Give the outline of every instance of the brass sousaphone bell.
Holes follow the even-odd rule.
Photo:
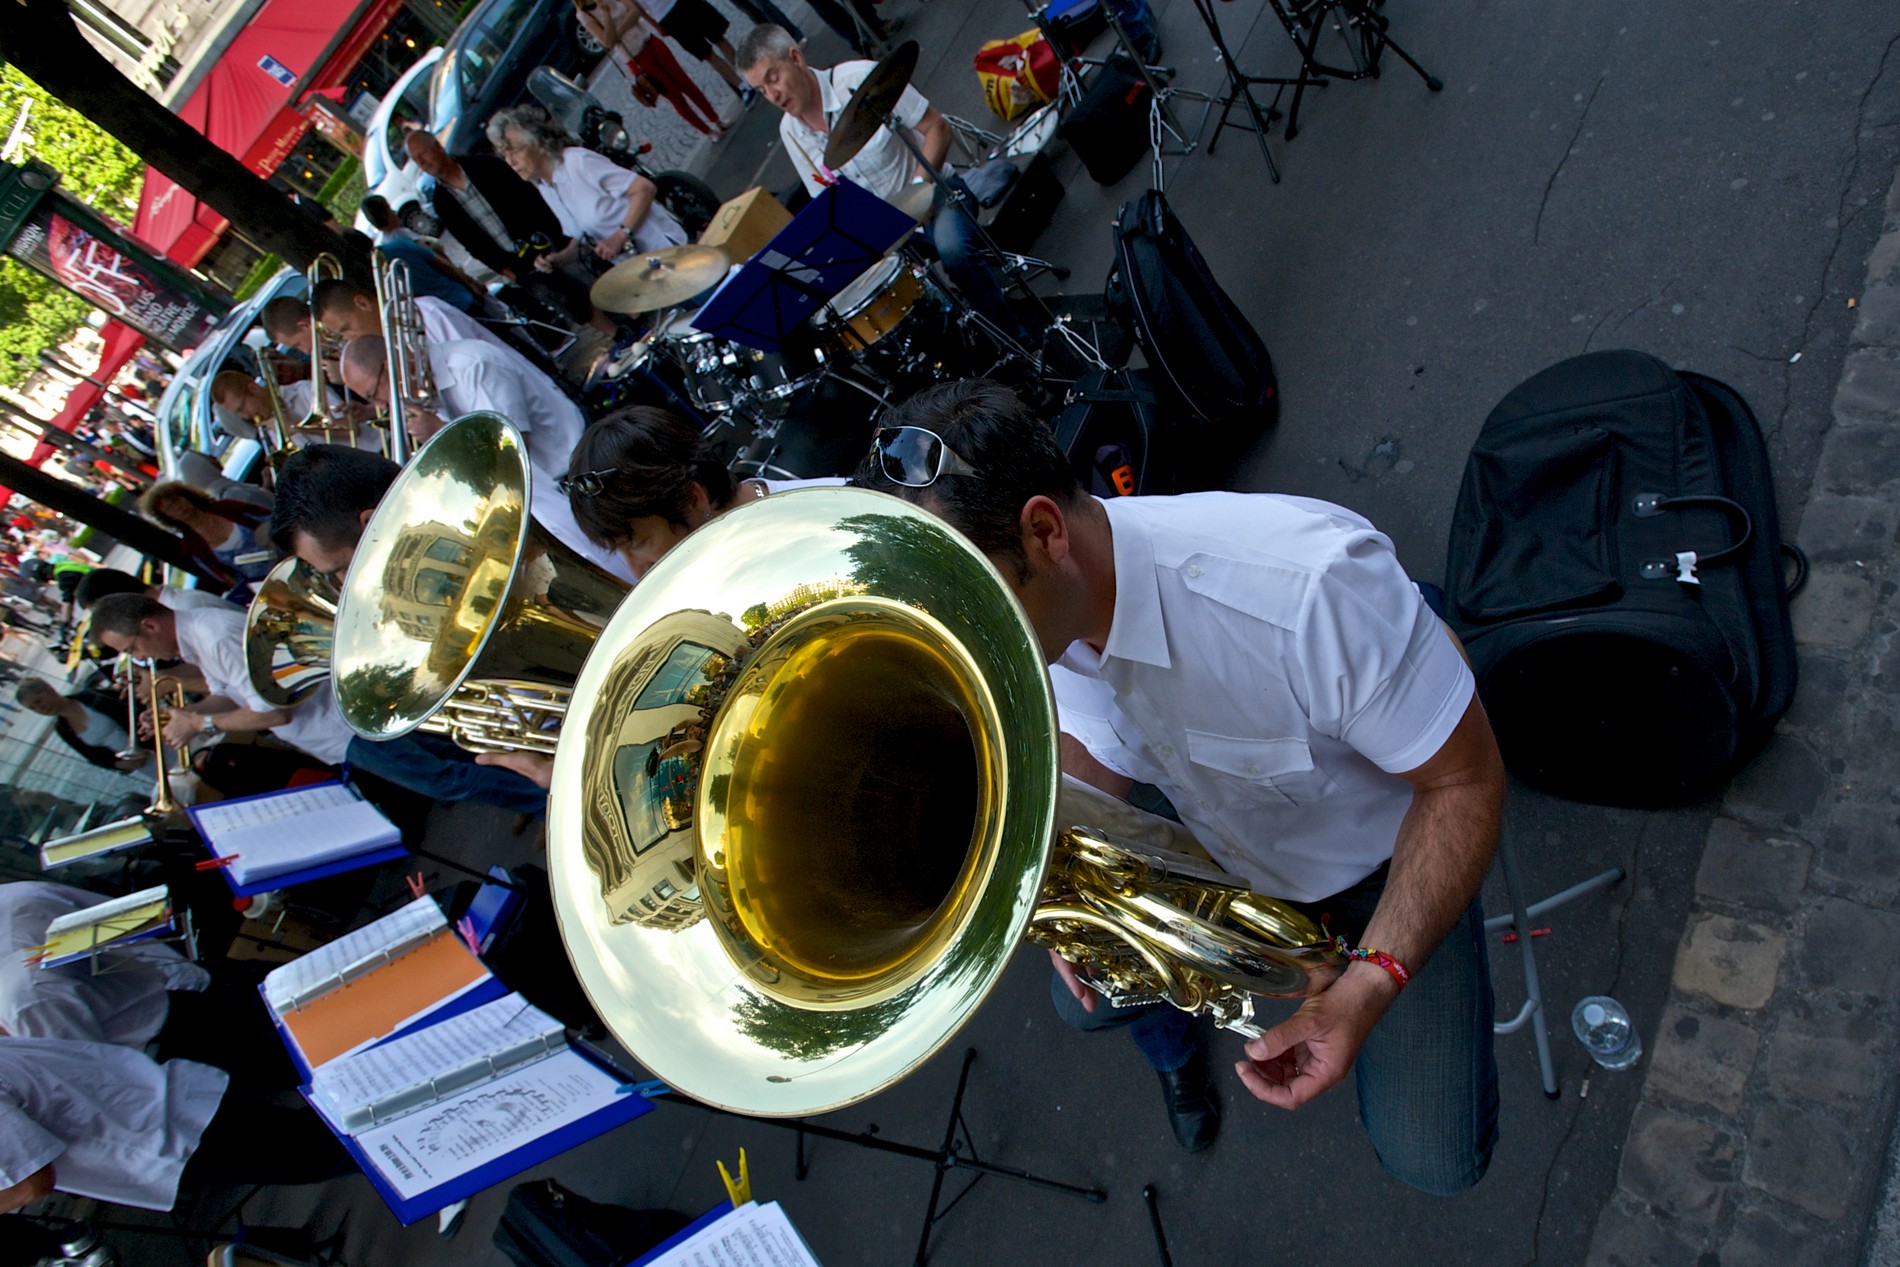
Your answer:
[[[652,1073],[683,1093],[735,1112],[799,1116],[850,1105],[905,1075],[951,1039],[994,986],[1025,933],[1089,968],[1113,1002],[1169,1001],[1251,1032],[1251,994],[1311,994],[1336,976],[1340,963],[1316,925],[1203,860],[1079,827],[1061,790],[1053,700],[1035,634],[999,574],[967,541],[929,514],[883,494],[829,487],[773,496],[724,514],[677,545],[620,604],[576,681],[555,759],[548,837],[551,886],[564,942],[594,1006],[619,1041]]]
[[[415,453],[383,497],[359,540],[339,599],[332,650],[334,683],[339,708],[349,727],[369,739],[388,739],[419,728],[447,734],[468,749],[553,751],[568,693],[602,626],[628,589],[625,584],[576,554],[529,517],[530,468],[521,435],[507,420],[493,413],[471,413],[443,428]]]
[[[297,704],[329,679],[334,624],[339,594],[333,582],[294,556],[278,562],[262,581],[246,613],[245,648],[248,676],[253,687],[268,703],[281,708]]]

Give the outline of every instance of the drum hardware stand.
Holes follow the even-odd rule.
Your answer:
[[[1290,142],[1298,133],[1298,112],[1306,85],[1323,84],[1329,79],[1354,80],[1379,77],[1381,55],[1388,48],[1419,76],[1431,93],[1443,90],[1443,82],[1423,68],[1406,50],[1389,36],[1390,19],[1374,10],[1370,0],[1267,0],[1267,5],[1281,23],[1301,59],[1301,69],[1287,113],[1285,136]],[[1344,40],[1353,65],[1349,68],[1331,66],[1315,60],[1315,49],[1329,17]]]
[[[914,1262],[920,1267],[926,1262],[932,1228],[987,1175],[1012,1180],[1048,1191],[1067,1194],[1101,1205],[1107,1198],[1106,1191],[1064,1183],[978,1158],[962,1109],[970,1068],[978,1053],[974,1047],[966,1048],[942,1143],[934,1149],[881,1139],[875,1124],[855,1133],[798,1119],[753,1117],[721,1109],[679,1094],[661,1082],[638,1082],[612,1058],[591,1043],[570,1039],[630,1083],[635,1083],[641,1095],[752,1123],[792,1130],[796,1136],[796,1177],[802,1181],[810,1171],[804,1147],[806,1135],[932,1163],[935,1173]],[[954,1170],[974,1172],[974,1178],[946,1204],[941,1204],[945,1175]]]

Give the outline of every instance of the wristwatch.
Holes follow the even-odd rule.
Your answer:
[[[204,715],[201,725],[201,734],[206,736],[218,734],[218,728],[214,716],[210,715]]]

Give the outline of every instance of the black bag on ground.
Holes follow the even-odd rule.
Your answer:
[[[570,1191],[551,1178],[519,1184],[510,1191],[501,1219],[492,1234],[492,1243],[519,1267],[619,1267],[646,1252],[687,1225],[690,1220],[675,1211],[638,1209],[593,1201]]]
[[[1158,403],[1147,373],[1141,370],[1096,370],[1084,374],[1072,387],[1054,427],[1058,445],[1068,457],[1081,485],[1096,496],[1154,495],[1174,492],[1173,466],[1166,439],[1158,423]]]
[[[1107,305],[1133,330],[1156,380],[1171,390],[1203,423],[1235,433],[1226,439],[1241,443],[1277,419],[1279,401],[1272,359],[1263,341],[1216,279],[1161,191],[1151,190],[1123,204],[1114,227],[1116,258],[1106,286]]]
[[[1506,396],[1487,418],[1467,465],[1453,521],[1445,582],[1448,618],[1467,648],[1486,709],[1508,764],[1524,780],[1563,797],[1594,803],[1645,807],[1687,802],[1715,790],[1759,748],[1792,698],[1797,671],[1787,602],[1795,590],[1783,578],[1782,546],[1765,446],[1751,409],[1730,387],[1632,350],[1573,357],[1530,378]]]
[[[1058,134],[1067,141],[1094,180],[1103,185],[1113,184],[1127,175],[1147,151],[1149,142],[1149,106],[1153,95],[1134,62],[1118,53],[1094,72],[1080,100],[1061,123]]]

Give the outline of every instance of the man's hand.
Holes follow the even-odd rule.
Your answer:
[[[438,414],[422,409],[408,408],[404,410],[403,419],[406,433],[413,444],[419,445],[425,442],[435,434],[445,425],[444,421]]]
[[[580,246],[578,239],[570,239],[567,245],[555,251],[544,252],[536,257],[533,262],[535,268],[542,273],[551,273],[558,267],[578,258]]]
[[[203,732],[204,718],[200,715],[180,710],[173,713],[166,723],[163,731],[165,742],[169,747],[180,747],[185,745]]]
[[[1397,996],[1398,986],[1381,968],[1356,962],[1328,989],[1307,999],[1292,1017],[1243,1045],[1248,1059],[1235,1064],[1240,1079],[1257,1099],[1287,1110],[1297,1109],[1346,1078],[1367,1036]]]
[[[478,754],[476,764],[512,770],[545,789],[550,786],[553,766],[553,759],[547,755],[525,751],[504,751]]]
[[[1098,996],[1097,992],[1081,980],[1073,964],[1052,949],[1049,953],[1053,967],[1065,986],[1086,1012],[1093,1012],[1097,1006]]]

